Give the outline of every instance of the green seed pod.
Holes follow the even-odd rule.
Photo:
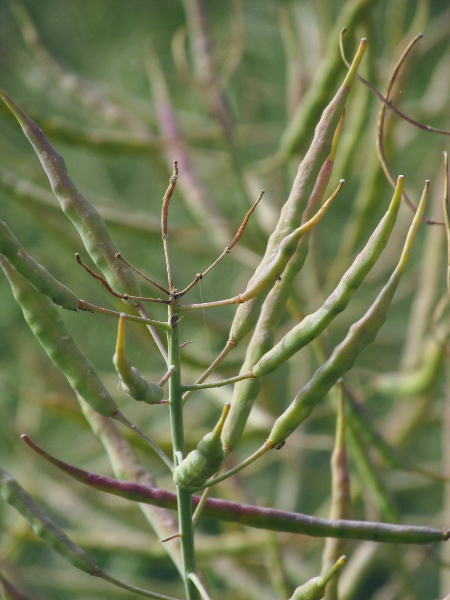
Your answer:
[[[0,264],[10,283],[15,299],[21,307],[25,318],[36,337],[48,355],[64,374],[75,392],[80,396],[97,412],[105,416],[112,416],[118,413],[118,408],[114,401],[103,385],[94,367],[87,357],[80,351],[65,325],[57,309],[47,296],[40,293],[25,279],[14,270],[6,259],[0,256]]]
[[[51,145],[42,131],[14,101],[0,88],[0,97],[15,116],[26,136],[32,145],[47,175],[53,191],[58,199],[62,209],[75,226],[82,239],[87,251],[98,268],[102,271],[111,287],[119,293],[137,296],[141,295],[140,285],[134,272],[122,262],[116,259],[116,254],[120,253],[118,248],[113,241],[104,221],[98,212],[80,192],[70,178],[63,158]]]
[[[277,419],[268,438],[268,442],[276,447],[288,437],[312,412],[320,400],[324,397],[339,378],[352,368],[359,355],[376,337],[386,318],[387,312],[404,271],[412,248],[413,242],[423,215],[428,194],[429,182],[427,182],[411,226],[398,264],[388,281],[370,308],[360,320],[352,325],[346,337],[333,351],[330,357],[315,373],[311,379],[299,392],[285,412]]]
[[[21,514],[30,524],[36,534],[44,540],[62,556],[77,568],[92,575],[96,575],[99,569],[86,553],[71,540],[42,510],[12,476],[2,469],[0,469],[0,492],[3,498]]]
[[[346,308],[351,298],[378,259],[386,245],[394,226],[401,201],[404,180],[401,175],[397,181],[396,189],[387,212],[375,230],[364,248],[344,275],[336,288],[319,309],[306,317],[295,327],[281,339],[279,343],[263,356],[252,369],[253,374],[258,377],[272,372],[320,334],[338,314]]]
[[[291,600],[323,600],[326,591],[326,587],[329,582],[345,564],[347,560],[346,556],[341,556],[331,569],[322,576],[315,577],[296,589],[290,599]]]
[[[113,362],[119,376],[123,390],[131,397],[136,400],[145,402],[149,404],[154,404],[159,402],[163,399],[164,391],[162,387],[147,380],[131,364],[126,354],[125,343],[125,329],[126,315],[122,314],[119,319],[117,342],[115,353],[113,357]]]
[[[225,404],[220,418],[213,431],[205,435],[199,442],[196,449],[188,454],[188,455],[175,469],[173,473],[174,482],[179,486],[183,488],[195,488],[202,485],[219,470],[224,459],[224,452],[220,438],[223,426],[230,407],[229,403]]]
[[[277,254],[280,244],[284,238],[295,230],[300,224],[303,212],[312,193],[321,169],[331,150],[335,132],[340,120],[358,68],[365,51],[366,41],[362,39],[352,64],[343,83],[329,104],[325,109],[316,128],[314,138],[308,151],[300,165],[289,197],[282,209],[278,223],[275,230],[270,237],[265,254],[249,283],[249,288],[258,280],[265,269]],[[241,341],[252,329],[256,323],[260,309],[268,290],[268,289],[238,307],[230,331],[229,338],[235,342]]]
[[[74,293],[58,281],[43,267],[32,258],[25,250],[19,241],[12,233],[6,223],[0,220],[0,254],[3,254],[18,273],[26,279],[39,291],[47,296],[57,305],[69,310],[76,310],[79,305],[79,300]]]
[[[245,302],[253,298],[272,285],[280,278],[287,264],[294,254],[298,246],[299,241],[305,234],[310,232],[320,221],[327,211],[333,201],[337,196],[343,185],[344,180],[341,180],[339,186],[312,218],[284,238],[281,242],[275,256],[255,278],[252,278],[252,282],[243,293],[239,295],[239,302]]]

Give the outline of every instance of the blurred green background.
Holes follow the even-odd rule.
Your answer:
[[[447,1],[230,0],[204,3],[215,64],[202,63],[191,1],[28,0],[22,3],[0,0],[0,85],[39,123],[66,161],[71,175],[83,193],[102,211],[121,250],[133,264],[164,284],[165,272],[159,224],[161,202],[175,158],[180,161],[180,174],[170,213],[170,243],[175,281],[181,289],[210,264],[229,242],[261,188],[267,191],[238,247],[188,295],[191,302],[218,300],[242,292],[265,246],[313,134],[318,117],[335,92],[346,71],[338,53],[340,27],[350,25],[345,41],[348,57],[362,35],[370,42],[361,73],[382,91],[401,52],[416,32],[425,33],[404,67],[394,90],[394,103],[417,120],[441,129],[450,128],[450,14]],[[83,489],[37,459],[18,439],[23,431],[60,458],[96,473],[112,474],[106,455],[84,420],[69,387],[32,336],[2,276],[0,332],[0,452],[2,468],[8,470],[106,570],[126,580],[179,596],[178,576],[136,506]],[[423,227],[409,268],[377,342],[363,354],[348,379],[379,431],[413,463],[441,472],[450,472],[445,426],[444,344],[437,367],[425,383],[402,394],[378,376],[398,370],[410,383],[429,355],[428,342],[438,344],[431,322],[437,304],[445,292],[446,258],[444,227]],[[351,94],[343,137],[330,189],[341,177],[347,181],[342,193],[312,237],[308,259],[280,326],[280,337],[300,318],[319,307],[347,268],[385,210],[392,193],[376,157],[375,144],[379,102],[359,83]],[[78,237],[52,197],[44,172],[17,124],[2,105],[0,115],[0,155],[1,219],[7,222],[30,254],[83,299],[118,310],[119,305],[77,266],[73,254],[84,250]],[[199,537],[200,564],[222,598],[283,598],[264,583],[277,573],[266,547],[278,545],[287,582],[294,586],[319,573],[323,541],[282,534],[275,540],[263,532],[204,521]],[[223,496],[327,517],[330,492],[329,458],[333,443],[335,416],[331,403],[324,403],[286,448],[221,489]],[[450,592],[447,557],[439,548],[395,548],[348,542],[349,564],[342,578],[341,599],[439,599]],[[352,518],[387,520],[395,514],[401,522],[443,527],[450,510],[446,485],[393,467],[361,434],[360,442],[387,497],[370,485],[355,445],[349,449],[352,478]],[[35,599],[132,597],[72,569],[37,540],[23,520],[2,504],[0,508],[0,567],[4,574]],[[417,129],[395,117],[387,119],[386,151],[393,173],[404,175],[408,194],[417,203],[425,178],[432,182],[428,215],[442,221],[443,155],[449,138]],[[117,323],[99,315],[64,313],[65,321],[128,416],[156,438],[169,452],[170,436],[165,408],[133,405],[118,388],[112,361]],[[273,421],[318,365],[318,350],[306,348],[267,380],[237,456],[244,456],[263,442]],[[187,378],[193,381],[225,345],[234,308],[222,308],[188,315],[183,322],[183,337],[192,342],[183,352]],[[395,264],[412,212],[404,205],[391,244],[348,309],[318,341],[328,353],[366,309]],[[218,392],[198,393],[187,406],[188,442],[192,447],[217,417],[219,404],[232,393],[225,387]],[[155,381],[164,374],[164,365],[151,339],[138,326],[128,326],[128,345],[132,363]],[[295,147],[273,165],[299,106],[308,115]],[[133,439],[143,461],[163,487],[172,487],[166,472],[148,451]],[[223,377],[237,374],[246,345],[236,350],[221,370]],[[330,63],[322,97],[312,101]],[[172,107],[180,130],[177,136],[167,114]],[[163,309],[150,307],[153,316],[164,319]]]

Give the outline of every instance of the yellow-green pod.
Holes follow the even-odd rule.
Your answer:
[[[185,488],[196,488],[202,485],[219,470],[224,459],[224,452],[220,438],[223,426],[230,407],[229,403],[225,404],[220,418],[213,431],[205,435],[199,442],[196,449],[188,454],[188,455],[175,469],[173,473],[174,482],[179,486]]]
[[[0,254],[3,254],[18,273],[26,279],[38,290],[47,296],[57,305],[69,310],[76,310],[79,305],[79,300],[73,292],[54,278],[47,270],[33,259],[25,250],[19,241],[13,234],[6,223],[0,220]]]
[[[121,314],[119,320],[117,341],[115,353],[113,357],[113,362],[120,379],[122,388],[129,396],[138,401],[142,401],[150,404],[154,404],[159,402],[163,399],[164,391],[162,387],[149,381],[140,374],[135,367],[132,366],[126,354],[125,343],[125,330],[126,314]]]

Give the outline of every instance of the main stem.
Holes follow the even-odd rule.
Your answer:
[[[185,449],[183,419],[183,409],[181,379],[180,352],[179,326],[176,311],[176,303],[174,299],[169,306],[169,320],[170,328],[168,332],[168,364],[176,367],[173,374],[169,381],[169,399],[172,439],[175,465],[177,465],[179,453],[185,456]],[[189,577],[190,572],[196,574],[197,569],[194,542],[194,529],[192,519],[192,493],[187,490],[177,486],[177,494],[180,540],[182,553],[185,589],[188,600],[199,600],[199,594],[195,585]]]

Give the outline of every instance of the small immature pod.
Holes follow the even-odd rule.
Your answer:
[[[78,347],[66,327],[56,307],[49,298],[38,291],[25,279],[15,271],[4,257],[0,256],[0,265],[9,280],[15,299],[21,307],[25,318],[36,337],[48,355],[64,374],[75,392],[80,396],[97,412],[105,416],[112,416],[119,412],[117,406],[101,381],[93,365]]]
[[[202,485],[219,470],[224,459],[224,452],[220,438],[223,426],[230,407],[229,403],[225,404],[220,418],[213,431],[205,435],[199,442],[196,449],[188,454],[188,455],[175,469],[173,473],[174,482],[179,486],[183,488],[195,488]]]
[[[368,345],[374,341],[385,320],[391,302],[407,264],[415,237],[423,215],[428,194],[429,182],[427,181],[419,205],[408,233],[400,259],[390,278],[369,309],[361,319],[352,325],[346,337],[333,351],[330,357],[315,373],[311,379],[299,392],[285,412],[276,420],[267,441],[275,447],[288,438],[311,413],[317,405],[325,396],[340,377],[351,369],[359,355]]]
[[[100,570],[84,551],[71,540],[42,510],[12,476],[2,469],[0,469],[0,492],[3,498],[23,516],[30,524],[36,534],[44,540],[55,550],[75,567],[92,575],[97,575]]]
[[[54,278],[47,270],[33,259],[25,250],[19,241],[12,233],[7,224],[0,220],[0,254],[3,254],[17,272],[30,282],[39,291],[47,296],[57,305],[69,310],[77,310],[79,304],[79,300],[73,292]]]
[[[324,598],[327,584],[345,564],[348,559],[343,554],[328,572],[321,576],[315,577],[296,589],[289,600],[321,600]]]
[[[112,239],[104,221],[98,212],[80,192],[76,187],[69,175],[63,158],[51,145],[42,131],[14,101],[0,88],[0,97],[15,116],[26,136],[32,145],[47,175],[53,191],[58,199],[62,209],[75,226],[82,239],[87,251],[98,268],[102,271],[111,287],[119,293],[137,296],[141,295],[140,285],[134,272],[121,261],[118,261],[115,257],[119,250]]]
[[[145,402],[149,404],[154,404],[159,402],[163,399],[164,391],[162,387],[147,380],[131,364],[126,354],[125,343],[125,329],[126,315],[121,314],[119,320],[117,341],[115,353],[113,357],[113,362],[119,376],[123,390],[131,397],[136,400]]]

